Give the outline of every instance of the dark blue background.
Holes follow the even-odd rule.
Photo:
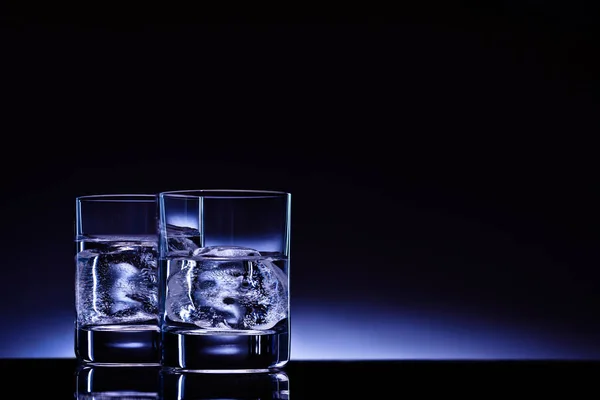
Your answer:
[[[178,189],[239,188],[292,191],[292,359],[517,358],[600,358],[598,239],[597,151],[591,140],[598,134],[596,31],[591,11],[575,2],[563,9],[550,2],[522,2],[476,8],[463,5],[407,10],[401,13],[362,14],[324,24],[291,19],[262,24],[204,24],[186,15],[172,24],[126,17],[69,19],[60,13],[9,13],[2,17],[2,158],[2,267],[0,357],[73,357],[74,197],[102,193],[139,193]]]

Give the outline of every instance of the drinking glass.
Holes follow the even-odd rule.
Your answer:
[[[290,351],[289,274],[291,194],[286,192],[253,190],[191,190],[159,193],[159,312],[162,340],[162,363],[163,367],[191,371],[228,371],[249,372],[266,371],[283,367],[289,361]]]
[[[76,240],[75,306],[76,310],[75,329],[75,355],[80,362],[99,364],[116,364],[151,365],[160,363],[160,332],[158,322],[158,289],[157,266],[158,245],[157,226],[157,206],[156,195],[144,194],[109,194],[76,197]]]

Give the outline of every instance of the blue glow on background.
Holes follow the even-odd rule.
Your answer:
[[[453,316],[440,313],[411,310],[401,310],[372,312],[378,308],[351,305],[344,303],[338,305],[302,305],[292,309],[292,360],[333,360],[440,359],[600,359],[600,351],[590,350],[573,338],[558,339],[540,328],[519,328],[505,324],[483,322],[481,318]],[[0,358],[73,358],[73,324],[72,313],[65,312],[52,316],[38,316],[24,325],[11,324],[15,329],[1,333]]]
[[[5,331],[0,334],[1,343],[0,346],[0,358],[74,358],[74,313],[64,312],[62,313],[56,313],[50,316],[32,315],[24,322],[19,322],[15,321],[6,325],[14,328],[10,331]]]
[[[422,359],[600,359],[600,354],[583,347],[573,345],[572,341],[554,338],[538,328],[520,328],[487,322],[475,317],[450,316],[437,312],[397,310],[393,312],[385,311],[373,313],[377,308],[339,306],[344,311],[325,315],[323,307],[314,306],[298,310],[292,316],[292,359],[305,360],[325,360],[330,359],[353,360]]]

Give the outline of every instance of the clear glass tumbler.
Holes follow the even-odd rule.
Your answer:
[[[158,365],[160,361],[160,332],[158,322],[158,285],[157,266],[158,248],[156,195],[138,194],[123,194],[119,195],[96,195],[77,197],[76,202],[76,250],[75,299],[76,316],[75,325],[75,355],[80,362],[106,364]]]
[[[164,367],[187,371],[223,371],[254,372],[282,368],[290,359],[290,316],[289,275],[291,194],[285,192],[250,190],[192,190],[159,193],[159,246],[160,318],[162,341],[162,363]]]

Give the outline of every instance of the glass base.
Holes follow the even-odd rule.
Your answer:
[[[162,349],[163,354],[162,367],[189,372],[210,373],[256,373],[267,372],[282,368],[289,360],[289,336],[287,332],[269,331],[256,331],[232,333],[188,330],[164,331]]]
[[[75,353],[79,362],[98,366],[153,366],[160,365],[160,333],[157,326],[151,325],[132,326],[128,325],[112,325],[78,328],[75,332]]]

